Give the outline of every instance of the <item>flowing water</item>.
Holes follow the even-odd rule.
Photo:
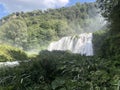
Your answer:
[[[6,62],[0,62],[0,67],[12,67],[20,65],[19,64],[19,62],[17,61],[10,62],[8,61]]]
[[[61,38],[59,41],[52,42],[48,47],[48,49],[49,51],[58,50],[64,51],[69,50],[74,53],[77,53],[83,55],[89,56],[93,56],[93,52],[92,41],[92,33],[85,33],[75,36],[70,36]],[[17,66],[21,63],[18,63],[21,61],[14,61],[12,62],[0,62],[0,67],[5,67],[3,66],[7,67],[5,66],[9,67],[12,67]],[[28,60],[24,60],[26,61],[22,61],[24,62],[28,62]]]
[[[23,61],[10,61],[4,62],[0,62],[0,68],[5,67],[13,67],[21,65],[20,64],[20,62],[26,63],[32,61],[30,60],[25,60]]]
[[[59,41],[52,42],[48,47],[48,49],[49,51],[58,50],[64,51],[69,50],[73,53],[80,53],[78,54],[89,56],[93,56],[93,52],[92,41],[92,37],[93,39],[92,33],[84,33],[82,34],[81,34],[77,36],[70,36],[61,38]]]

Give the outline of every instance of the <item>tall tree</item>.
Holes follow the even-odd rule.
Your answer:
[[[106,19],[110,22],[111,30],[111,31],[114,35],[114,33],[118,33],[116,34],[120,33],[120,29],[119,31],[120,25],[120,0],[97,0],[98,4],[101,9],[102,13],[103,16],[107,18]]]
[[[109,27],[110,31],[109,32],[110,34],[103,46],[102,49],[103,47],[103,51],[106,51],[102,53],[104,53],[104,55],[112,57],[110,56],[116,56],[118,60],[119,57],[117,56],[120,56],[120,45],[119,47],[120,43],[120,0],[97,0],[99,7],[101,8],[102,14],[107,19],[109,23]]]

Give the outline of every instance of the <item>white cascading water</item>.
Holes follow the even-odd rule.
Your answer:
[[[12,61],[0,62],[0,68],[7,67],[13,67],[21,65],[20,64],[20,62],[26,63],[31,61],[29,60],[25,60],[23,61]]]
[[[8,61],[6,62],[0,62],[0,68],[3,67],[14,67],[19,65],[19,62],[17,61],[10,62]]]
[[[53,42],[48,46],[48,51],[59,50],[64,51],[69,50],[73,53],[78,53],[82,55],[89,56],[93,56],[93,52],[92,41],[92,33],[85,33],[81,34],[77,36],[70,36],[61,38],[59,41]]]

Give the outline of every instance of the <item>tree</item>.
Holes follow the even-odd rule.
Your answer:
[[[120,21],[119,23],[120,17],[120,0],[97,0],[98,3],[100,8],[101,8],[102,14],[110,23],[110,25],[112,30],[110,31],[114,31],[111,33],[115,34],[113,33],[120,33],[120,29],[119,31],[120,25]]]
[[[1,29],[0,34],[1,32],[2,41],[10,43],[13,45],[20,47],[25,46],[25,43],[27,43],[27,27],[25,23],[23,21],[19,20],[12,20],[6,23],[2,26],[0,27]]]
[[[104,55],[108,56],[112,57],[111,56],[115,57],[116,56],[117,60],[119,55],[120,55],[120,45],[119,47],[120,43],[120,0],[97,0],[98,3],[100,8],[101,8],[102,14],[108,21],[109,23],[109,35],[106,40],[102,47],[103,48],[102,51],[106,51],[102,53],[104,53]]]

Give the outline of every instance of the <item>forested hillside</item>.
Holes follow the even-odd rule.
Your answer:
[[[56,40],[64,36],[79,34],[85,32],[92,32],[99,29],[100,25],[99,18],[100,20],[100,16],[98,14],[97,8],[94,3],[83,3],[85,4],[76,3],[76,5],[68,7],[66,7],[55,9],[48,9],[43,11],[41,10],[35,10],[31,12],[17,12],[10,15],[1,19],[0,24],[0,41],[1,43],[5,43],[16,46],[17,47],[25,49],[23,50],[28,50],[36,48],[42,49],[46,48],[46,47],[51,41]]]
[[[101,24],[97,21],[98,15],[97,10],[93,3],[86,3],[82,4],[78,3],[73,6],[56,9],[49,9],[44,11],[38,10],[31,12],[20,12],[14,13],[8,16],[1,19],[0,32],[0,37],[1,43],[6,43],[0,45],[0,61],[11,60],[19,60],[17,59],[23,60],[28,58],[24,52],[11,46],[7,46],[8,44],[28,50],[30,49],[39,48],[38,50],[45,48],[51,41],[56,40],[64,36],[74,35],[85,32],[93,32],[93,42],[94,56],[86,56],[78,54],[74,54],[69,51],[52,51],[52,52],[45,50],[38,53],[40,54],[29,57],[30,60],[27,62],[23,62],[21,61],[19,66],[15,66],[14,68],[0,68],[0,90],[120,90],[120,20],[120,0],[97,0],[100,11],[107,21],[107,28],[102,28]],[[95,31],[99,29],[103,29],[100,31],[94,32]],[[84,45],[87,46],[88,43]]]

